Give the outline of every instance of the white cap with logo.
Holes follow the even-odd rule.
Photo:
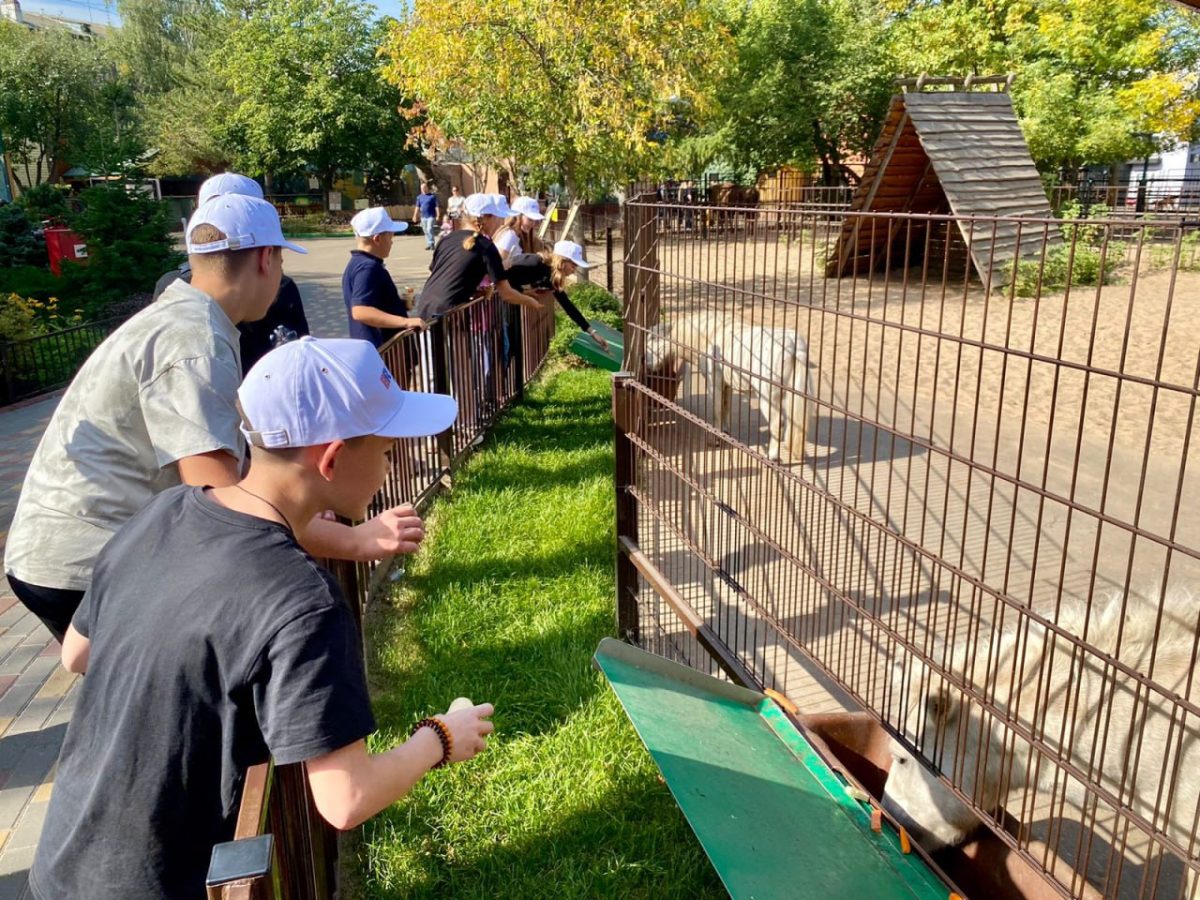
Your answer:
[[[452,425],[457,415],[457,402],[448,395],[400,390],[377,350],[367,341],[351,339],[317,339],[306,336],[276,348],[262,357],[248,372],[237,394],[243,418],[242,431],[251,446],[273,449],[307,447],[369,435],[393,438],[421,437],[438,434]]]
[[[222,173],[208,178],[200,187],[198,197],[198,205],[202,206],[216,197],[232,194],[248,196],[263,200],[264,196],[262,187],[252,179],[246,176],[234,173]]]
[[[520,196],[513,201],[511,207],[514,212],[534,221],[539,221],[544,219],[544,215],[540,212],[540,205],[536,198],[523,196]]]
[[[283,247],[302,254],[308,253],[305,249],[284,239],[278,214],[274,207],[263,199],[237,194],[229,194],[216,197],[198,207],[189,222],[186,233],[187,253],[200,254],[264,247]],[[197,227],[205,224],[213,226],[227,236],[223,240],[201,243],[192,241],[192,234]]]
[[[351,226],[356,236],[361,237],[370,237],[387,232],[402,233],[408,230],[408,223],[394,221],[384,207],[371,207],[357,213],[350,221]]]
[[[574,263],[581,268],[588,269],[594,265],[584,260],[582,247],[577,243],[566,240],[560,240],[554,244],[552,251],[554,255],[563,257]]]

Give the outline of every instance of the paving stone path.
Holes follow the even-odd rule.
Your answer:
[[[38,619],[19,605],[5,581],[0,582],[0,900],[28,897],[27,877],[52,790],[55,766],[77,693],[77,678],[59,666],[59,646]],[[56,395],[0,410],[0,555],[5,542],[27,466],[60,395]]]

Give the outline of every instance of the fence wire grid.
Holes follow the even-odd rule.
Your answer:
[[[698,669],[785,693],[805,712],[866,708],[984,824],[1041,871],[1054,892],[1070,897],[1195,897],[1200,809],[1200,695],[1193,678],[1200,649],[1200,480],[1192,438],[1200,377],[1196,306],[1200,285],[1197,231],[1183,222],[1080,221],[856,213],[829,207],[737,208],[668,203],[644,196],[627,204],[625,226],[626,377],[616,379],[619,627],[626,638]]]

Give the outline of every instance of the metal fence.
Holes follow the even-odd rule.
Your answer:
[[[1128,179],[1116,182],[1084,179],[1080,183],[1056,185],[1050,191],[1051,205],[1056,212],[1069,203],[1077,203],[1085,216],[1092,207],[1106,206],[1114,216],[1143,215],[1194,219],[1200,217],[1200,178],[1177,177],[1173,178],[1150,176],[1140,179],[1135,171]]]
[[[1193,433],[1200,378],[1195,302],[1200,293],[1197,232],[1178,223],[1084,222],[855,214],[827,209],[701,209],[733,224],[703,236],[674,227],[688,207],[641,198],[626,207],[626,373],[614,381],[618,537],[618,626],[627,639],[702,670],[786,693],[806,714],[865,708],[897,738],[896,757],[910,763],[926,796],[963,804],[1064,897],[1178,897],[1200,869],[1200,690],[1194,686],[1200,618],[1200,484]],[[901,812],[930,830],[939,815],[910,795]],[[857,261],[840,267],[846,236],[871,235]]]
[[[372,502],[369,515],[408,501],[421,509],[441,488],[449,485],[453,472],[506,408],[516,401],[545,361],[554,328],[553,312],[537,315],[490,297],[454,309],[424,332],[403,331],[380,349],[391,372],[405,389],[452,394],[459,402],[459,415],[453,427],[435,437],[397,440],[387,480]],[[302,764],[276,767],[265,764],[251,767],[246,776],[234,843],[220,846],[213,855],[244,853],[247,843],[270,834],[271,852],[264,857],[267,865],[230,882],[209,886],[209,900],[326,900],[336,894],[337,835],[315,809]],[[361,627],[367,601],[390,566],[390,559],[375,566],[336,561],[327,564],[355,609]]]
[[[93,349],[124,321],[126,317],[114,317],[15,341],[0,341],[0,405],[9,404],[60,388],[68,384]]]

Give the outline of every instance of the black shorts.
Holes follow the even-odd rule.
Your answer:
[[[39,618],[56,639],[61,643],[76,611],[84,596],[85,591],[51,588],[28,584],[8,573],[7,579],[18,600]]]

